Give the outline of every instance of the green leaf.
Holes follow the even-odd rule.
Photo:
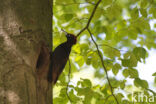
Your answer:
[[[114,28],[113,27],[108,25],[106,28],[104,25],[103,30],[105,32],[106,36],[106,40],[111,40],[113,37]]]
[[[120,6],[116,4],[115,4],[111,6],[106,9],[106,14],[105,15],[111,20],[114,18],[119,18],[121,16],[122,10]]]
[[[133,68],[129,69],[128,69],[130,77],[131,78],[138,78],[138,71],[135,69],[131,69]]]
[[[92,66],[96,69],[100,68],[99,67],[99,63],[102,62],[98,59],[95,59],[95,57],[92,61]]]
[[[66,87],[65,87],[61,89],[59,96],[65,97],[66,96],[67,98],[66,93]]]
[[[80,44],[81,54],[86,55],[88,52],[89,47],[88,44],[82,43],[84,44]]]
[[[133,20],[132,20],[131,26],[134,28],[138,29],[138,30],[140,33],[146,30],[150,30],[151,29],[149,23],[150,22],[146,19],[142,17],[138,18],[134,23]]]
[[[87,65],[90,65],[91,63],[91,58],[89,57],[87,57],[86,62]]]
[[[72,51],[74,51],[74,52],[79,54],[81,51],[80,46],[81,45],[77,44],[72,47]]]
[[[78,88],[77,91],[79,96],[85,95],[86,94],[90,92],[90,89],[88,88]]]
[[[130,38],[135,40],[136,38],[137,40],[137,36],[138,36],[136,28],[134,28],[130,27],[127,32],[128,33],[128,37],[130,37]]]
[[[123,39],[123,37],[128,36],[128,32],[127,31],[129,30],[125,29],[120,29],[122,30],[118,31],[116,36],[118,37],[114,39],[117,41]]]
[[[104,60],[104,64],[108,72],[113,66],[113,64],[111,60]]]
[[[119,87],[120,86],[120,82],[118,80],[114,79],[110,79],[110,82],[113,87]]]
[[[154,24],[154,28],[156,28],[156,24]]]
[[[146,9],[142,9],[141,7],[140,11],[143,17],[147,17],[147,13]]]
[[[119,31],[123,29],[125,26],[126,28],[126,25],[127,21],[123,20],[121,21],[117,24],[117,30]]]
[[[68,21],[72,19],[73,18],[73,14],[69,14],[71,13],[67,14],[63,14],[62,17],[64,17],[65,20]]]
[[[100,68],[101,64],[101,62],[97,53],[98,52],[94,52],[91,57],[92,57],[92,66],[96,69]],[[100,64],[99,65],[99,63],[100,63]]]
[[[99,57],[96,52],[90,51],[89,51],[86,56],[87,57],[86,61],[87,59],[86,63],[89,65],[92,64],[92,65],[96,70],[99,66]]]
[[[156,14],[155,10],[156,12],[156,7],[152,6],[149,11],[150,14],[153,14],[153,17],[156,18]]]
[[[125,87],[126,80],[122,80],[124,81],[120,82],[120,88],[122,89],[126,88]]]
[[[132,104],[127,100],[122,100],[122,103],[120,104]]]
[[[152,76],[156,76],[156,72],[152,74]]]
[[[141,8],[146,8],[148,4],[148,0],[141,0]]]
[[[111,5],[113,1],[114,0],[103,0],[102,2],[103,6]]]
[[[116,96],[119,102],[122,102],[122,98],[124,98],[124,95],[122,93],[118,93]]]
[[[112,70],[115,76],[116,74],[117,76],[118,71],[119,73],[119,69],[121,69],[121,68],[120,64],[116,63],[113,67]]]
[[[72,88],[70,92],[69,91],[69,95],[70,99],[74,102],[77,102],[81,99],[74,94],[74,90]]]
[[[106,104],[116,104],[116,101],[115,101],[113,96],[110,96],[109,99],[108,99]]]
[[[81,56],[77,56],[75,59],[75,60],[78,64],[81,68],[84,64],[84,62],[85,62],[83,57]]]
[[[141,59],[145,59],[146,55],[146,50],[144,48],[140,47],[136,47],[135,49],[134,47],[133,53],[136,57],[137,60],[141,62]]]
[[[146,80],[142,80],[138,78],[135,78],[134,82],[135,86],[139,87],[139,86],[143,88],[148,88],[148,82]]]
[[[137,61],[136,57],[132,54],[131,53],[130,59],[122,59],[122,65],[125,67],[136,67],[137,65]]]
[[[95,20],[99,19],[102,15],[101,14],[105,11],[102,9],[97,9],[93,18],[93,21],[95,18]]]
[[[100,72],[102,71],[99,71],[104,69],[101,69],[97,70],[96,70],[94,74],[95,77],[99,78],[103,78],[104,74],[105,73]]]
[[[54,98],[53,102],[56,104],[66,104],[68,101],[68,99],[65,99],[61,97],[57,97],[55,98]]]
[[[90,104],[92,98],[94,94],[94,93],[91,89],[87,87],[88,88],[78,88],[77,91],[77,95],[80,96],[84,96],[85,97],[83,103],[84,104],[88,104],[89,103]]]
[[[139,16],[139,12],[137,7],[135,8],[131,11],[131,15],[132,19],[137,19]]]
[[[128,52],[124,54],[124,59],[128,59],[130,57],[131,53],[132,52]]]
[[[66,88],[65,87],[61,89],[60,92],[59,97],[54,98],[54,103],[59,104],[67,104],[68,100],[66,93]]]
[[[91,82],[89,79],[81,79],[83,80],[82,85],[84,87],[92,87],[92,83]]]
[[[126,76],[126,79],[129,75],[129,70],[128,69],[124,69],[122,74],[123,74],[125,78]]]
[[[112,58],[116,57],[120,57],[121,53],[120,55],[120,51],[113,49],[115,48],[108,47],[104,47],[103,50],[106,56],[107,54],[108,56],[108,57]]]
[[[130,68],[128,69],[124,69],[123,72],[124,77],[128,78],[126,77],[130,76],[130,78],[138,78],[138,71],[136,69]]]

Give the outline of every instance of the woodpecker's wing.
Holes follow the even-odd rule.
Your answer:
[[[69,56],[70,50],[68,50],[67,46],[66,48],[66,43],[63,43],[57,47],[56,48],[52,54],[52,62],[53,60],[52,65],[52,71],[53,75],[52,73],[53,78],[53,82],[56,83],[58,78],[62,72],[67,62]]]

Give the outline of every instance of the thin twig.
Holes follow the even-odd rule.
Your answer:
[[[66,93],[69,100],[71,104],[72,104],[72,101],[68,93],[68,91],[70,80],[71,68],[70,59],[68,59],[69,65],[68,80],[67,86],[66,89]]]
[[[103,59],[98,46],[94,39],[93,38],[91,31],[90,32],[89,28],[87,28],[88,31],[91,37],[91,38],[97,49],[98,54],[100,58],[104,71],[105,71],[107,80],[110,87],[110,88],[112,95],[116,101],[118,103],[116,104],[120,104],[119,103],[116,97],[113,92],[113,88],[110,82],[110,79],[109,79],[107,70],[105,65],[104,64]]]
[[[115,50],[119,51],[121,50],[117,50],[119,49],[113,47],[106,44],[100,44],[97,46],[106,46]]]
[[[86,26],[77,34],[77,37],[84,31],[88,28],[93,17],[97,8],[101,1],[102,0],[99,0],[96,4],[94,8],[88,21]]]

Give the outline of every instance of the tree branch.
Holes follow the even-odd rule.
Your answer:
[[[77,34],[77,37],[84,31],[88,28],[93,17],[98,6],[102,0],[99,0],[96,4],[94,8],[88,21],[86,26]]]
[[[98,45],[93,38],[91,31],[90,32],[89,28],[87,28],[88,31],[91,37],[91,38],[97,49],[98,53],[99,56],[102,64],[102,66],[106,74],[106,76],[108,83],[109,84],[112,95],[116,101],[118,103],[116,104],[120,104],[119,103],[116,97],[113,92],[113,88],[110,82],[110,79],[109,79],[106,67],[104,64],[102,56],[99,49]]]
[[[106,44],[100,44],[97,46],[105,46],[113,49],[117,51],[121,51],[118,49],[113,47]]]
[[[154,94],[152,95],[156,95],[156,92],[152,90],[147,88],[146,90],[151,92],[152,93]]]

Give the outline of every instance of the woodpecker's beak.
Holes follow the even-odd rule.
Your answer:
[[[68,35],[68,34],[65,30],[61,29],[65,34],[67,37]]]

